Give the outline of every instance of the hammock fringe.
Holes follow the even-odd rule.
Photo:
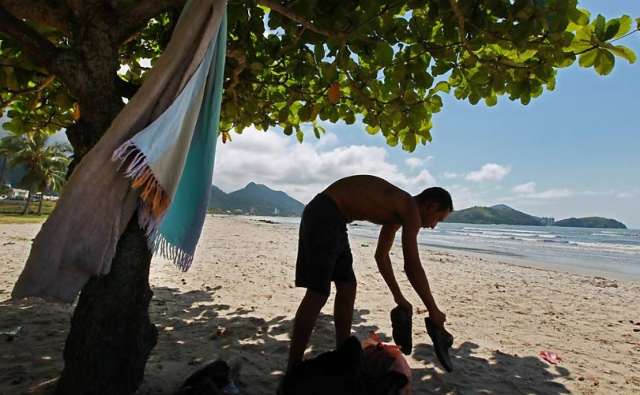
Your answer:
[[[115,150],[111,160],[120,162],[119,169],[126,164],[124,176],[132,180],[131,184],[132,188],[141,190],[140,197],[141,201],[138,219],[139,224],[146,234],[149,248],[154,252],[171,261],[182,271],[188,270],[193,260],[193,256],[171,243],[159,233],[160,223],[170,204],[170,198],[155,178],[151,169],[148,164],[147,158],[134,143],[128,141]]]

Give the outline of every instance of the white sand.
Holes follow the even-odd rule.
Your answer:
[[[409,359],[416,393],[585,394],[640,394],[640,283],[611,280],[515,266],[475,256],[424,249],[420,252],[436,297],[449,319],[448,329],[455,335],[453,355],[456,370],[448,375],[437,363],[423,325],[424,310],[403,274],[400,248],[394,247],[392,258],[400,285],[419,312],[414,315],[414,353]],[[292,320],[304,290],[293,288],[297,235],[297,226],[263,223],[243,217],[208,217],[192,270],[183,274],[166,262],[156,260],[152,266],[151,282],[153,287],[152,320],[159,328],[159,341],[149,360],[141,394],[171,394],[191,372],[207,360],[221,357],[242,366],[240,386],[244,394],[272,394],[285,364]],[[39,225],[0,225],[0,331],[22,326],[21,332],[12,342],[0,335],[0,394],[38,393],[46,390],[62,368],[62,351],[72,307],[36,301],[11,302],[6,300],[28,254],[31,239],[36,235]],[[394,303],[375,266],[373,240],[351,238],[351,242],[359,284],[353,332],[362,339],[372,329],[388,340],[391,332],[388,314]],[[331,298],[312,337],[310,356],[334,347]],[[537,358],[541,350],[557,351],[563,362],[553,367]]]

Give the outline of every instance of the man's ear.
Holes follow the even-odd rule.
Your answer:
[[[431,201],[427,201],[424,205],[426,211],[430,213],[437,211],[438,211],[438,208],[436,203]]]

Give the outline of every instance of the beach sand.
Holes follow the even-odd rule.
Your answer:
[[[438,304],[447,313],[449,331],[456,337],[452,353],[455,371],[446,374],[437,362],[423,323],[425,312],[402,272],[401,249],[395,246],[392,257],[401,289],[418,310],[414,315],[414,353],[407,359],[412,369],[415,393],[578,394],[640,394],[640,284],[510,265],[497,258],[483,258],[462,253],[422,248],[421,256]],[[192,372],[205,362],[219,357],[241,366],[239,385],[243,394],[273,394],[285,365],[292,320],[304,291],[293,286],[298,231],[296,225],[272,224],[242,217],[208,216],[192,269],[183,274],[166,261],[154,259],[150,277],[154,295],[151,305],[151,318],[159,330],[158,343],[148,362],[145,379],[139,394],[171,394]],[[17,336],[0,335],[0,394],[48,393],[63,366],[62,353],[73,307],[32,300],[13,302],[7,299],[27,257],[31,241],[40,225],[0,225],[0,331],[22,326]],[[359,282],[353,331],[361,339],[374,329],[383,339],[390,340],[391,331],[389,313],[394,304],[373,260],[375,240],[351,237],[354,265]],[[331,298],[312,336],[309,357],[334,347]],[[554,367],[538,358],[539,351],[555,351],[563,360]]]

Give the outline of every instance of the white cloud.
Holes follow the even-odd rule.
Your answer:
[[[423,166],[427,163],[433,160],[434,156],[428,156],[424,158],[412,157],[406,159],[405,162],[406,165],[411,168],[417,168]]]
[[[537,192],[535,182],[528,182],[516,186],[511,190],[518,195],[508,200],[516,201],[524,199],[534,199],[539,200],[564,198],[574,196],[574,192],[572,190],[565,188],[561,188],[549,189],[541,192]]]
[[[488,163],[483,165],[481,169],[471,172],[466,175],[465,179],[476,182],[491,181],[498,181],[505,177],[511,170],[509,166],[503,166],[498,164],[492,163]]]
[[[322,134],[320,139],[316,139],[314,135],[313,139],[318,142],[315,143],[316,147],[321,148],[327,148],[333,146],[335,146],[338,142],[338,138],[335,133],[328,132],[323,135]]]
[[[446,172],[442,174],[441,177],[447,179],[453,179],[457,178],[461,176],[462,175],[454,172]]]
[[[631,198],[635,197],[635,194],[628,192],[621,192],[616,195],[616,197],[621,198]]]
[[[536,182],[529,182],[515,186],[512,190],[514,192],[520,194],[528,194],[535,193],[536,186]]]
[[[569,189],[563,188],[565,189],[551,189],[541,192],[529,194],[526,197],[537,199],[553,199],[570,197],[575,194]]]
[[[444,188],[451,194],[454,208],[455,210],[459,210],[473,206],[481,204],[479,196],[467,187],[455,184],[457,185],[445,186]]]
[[[421,166],[425,163],[424,162],[423,160],[418,158],[413,157],[405,160],[405,164],[411,168],[416,168]]]
[[[219,144],[217,154],[213,179],[213,183],[227,192],[241,188],[251,181],[265,184],[271,188],[284,191],[302,202],[306,202],[334,181],[343,177],[356,174],[370,174],[379,176],[411,193],[418,193],[427,187],[435,185],[436,179],[426,170],[422,170],[416,175],[404,172],[401,168],[389,160],[386,150],[381,147],[358,145],[342,146],[320,151],[319,143],[313,144],[307,142],[300,144],[293,138],[274,131],[261,132],[248,128],[242,135],[234,135],[231,143]]]

